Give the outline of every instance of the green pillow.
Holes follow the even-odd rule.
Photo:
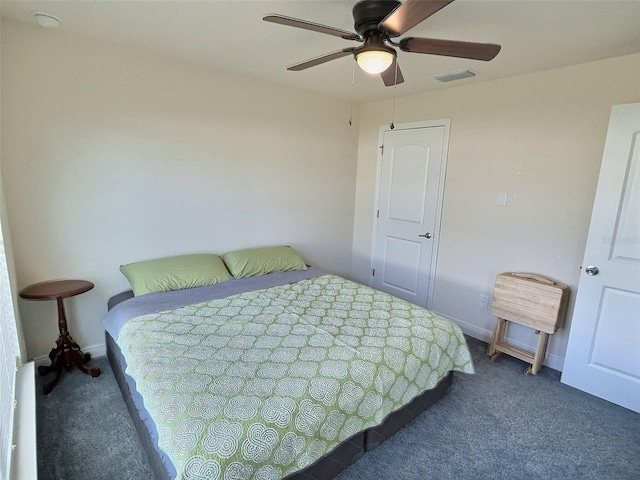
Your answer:
[[[275,272],[280,272],[294,270],[306,270],[307,266],[299,253],[289,246],[278,246],[276,247],[269,247],[240,250],[226,253],[222,257],[228,269],[235,278],[247,277]]]
[[[130,284],[135,296],[139,296],[150,293],[191,288],[214,284],[232,279],[221,258],[214,254],[191,254],[143,261],[120,266],[120,270],[125,276]]]

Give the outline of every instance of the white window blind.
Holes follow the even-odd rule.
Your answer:
[[[0,470],[0,480],[6,480],[10,478],[13,444],[16,374],[20,358],[20,346],[17,334],[12,293],[9,278],[5,248],[2,231],[0,227]]]

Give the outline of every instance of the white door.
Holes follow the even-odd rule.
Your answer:
[[[422,306],[427,306],[430,296],[432,268],[435,264],[436,243],[438,232],[444,168],[446,156],[445,144],[446,126],[442,125],[432,127],[403,129],[399,127],[384,132],[380,177],[377,218],[373,252],[371,286]]]
[[[614,106],[612,110],[582,269],[582,274],[579,283],[562,378],[562,382],[640,413],[640,103]]]

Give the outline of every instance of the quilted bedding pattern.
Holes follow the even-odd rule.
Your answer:
[[[301,470],[359,431],[379,424],[391,413],[432,387],[451,370],[473,373],[471,357],[459,327],[429,311],[392,296],[331,274],[311,279],[130,319],[121,329],[118,342],[128,364],[127,373],[134,379],[159,432],[159,445],[173,461],[179,479],[277,479]]]

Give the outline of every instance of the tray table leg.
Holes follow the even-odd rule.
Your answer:
[[[539,336],[538,346],[536,350],[532,365],[531,372],[534,375],[536,375],[540,369],[543,361],[545,357],[549,334],[544,332],[537,332]]]
[[[493,362],[503,353],[496,350],[496,345],[504,342],[504,337],[506,329],[506,320],[498,317],[497,320],[492,341],[489,346],[488,354]]]

